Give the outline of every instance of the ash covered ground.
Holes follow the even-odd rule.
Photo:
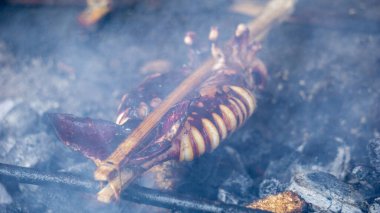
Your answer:
[[[263,43],[263,49],[258,55],[267,65],[270,75],[266,88],[258,94],[258,109],[249,121],[217,150],[191,162],[179,165],[181,176],[173,190],[193,196],[243,205],[253,200],[289,189],[295,191],[309,203],[309,211],[356,212],[380,212],[380,23],[379,4],[374,1],[348,2],[338,7],[329,7],[328,0],[309,4],[302,1],[297,5],[294,18],[272,29]],[[218,25],[222,40],[230,37],[238,23],[250,21],[250,17],[233,13],[228,9],[232,3],[228,1],[217,1],[213,3],[176,1],[161,1],[159,6],[151,7],[144,3],[128,8],[117,9],[94,29],[84,29],[75,21],[81,7],[26,7],[1,5],[0,13],[0,162],[52,171],[74,172],[86,177],[91,177],[95,167],[89,160],[70,150],[58,141],[50,127],[44,122],[43,115],[47,112],[64,112],[86,117],[114,120],[120,97],[143,80],[144,75],[138,72],[147,62],[159,59],[169,60],[174,66],[186,63],[187,48],[183,44],[183,35],[190,30],[196,32],[200,41],[206,45],[210,26]],[[42,212],[105,211],[117,212],[132,208],[137,212],[147,212],[142,206],[124,202],[107,206],[96,203],[93,195],[49,187],[21,185],[0,178],[0,212]]]

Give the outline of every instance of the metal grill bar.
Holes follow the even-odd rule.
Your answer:
[[[265,211],[250,209],[245,207],[200,199],[189,198],[182,195],[176,195],[172,193],[147,188],[135,185],[131,185],[121,193],[121,198],[135,202],[172,209],[188,209],[197,211],[212,212],[225,212],[250,213],[267,212]],[[78,190],[90,192],[96,192],[100,187],[98,182],[89,179],[85,179],[73,174],[67,173],[54,173],[42,171],[35,169],[11,165],[0,163],[0,178],[4,180],[13,180],[22,183],[38,185],[57,185],[67,187],[73,190]]]

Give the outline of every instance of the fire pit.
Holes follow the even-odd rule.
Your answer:
[[[257,56],[268,66],[269,78],[264,89],[257,93],[257,109],[253,116],[214,151],[190,162],[168,163],[158,169],[150,171],[134,182],[133,194],[165,191],[177,202],[206,200],[211,205],[229,205],[237,208],[249,206],[269,205],[292,191],[305,204],[300,211],[365,212],[380,212],[380,74],[378,70],[380,62],[380,4],[375,1],[321,1],[314,2],[297,2],[293,14],[271,29],[261,43],[262,48]],[[0,5],[0,165],[15,165],[50,174],[76,174],[80,180],[92,181],[96,166],[77,152],[72,151],[59,142],[45,118],[46,113],[58,112],[111,121],[115,120],[116,109],[122,96],[140,83],[146,76],[158,71],[163,72],[174,67],[180,67],[187,62],[188,47],[182,43],[187,31],[195,31],[202,60],[210,53],[202,53],[203,49],[208,49],[207,37],[211,26],[218,26],[221,43],[230,38],[238,24],[248,22],[260,13],[268,1],[217,1],[211,2],[195,1],[147,1],[130,4],[116,4],[110,12],[91,26],[83,26],[77,20],[86,5],[70,2],[66,4],[42,1],[38,4],[10,0]],[[62,185],[44,186],[24,184],[8,175],[0,175],[0,209],[7,211],[37,212],[46,211],[60,212],[89,211],[110,212],[131,211],[135,212],[168,211],[161,207],[191,211],[174,205],[162,205],[162,200],[143,204],[122,200],[107,205],[96,201],[96,191],[86,192],[74,190]]]

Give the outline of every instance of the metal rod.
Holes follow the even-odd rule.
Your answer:
[[[37,185],[55,185],[69,187],[76,190],[84,190],[88,192],[92,192],[99,189],[99,184],[95,181],[83,179],[76,175],[67,173],[53,173],[42,171],[36,169],[17,166],[0,163],[0,177],[3,177],[15,180],[20,183],[32,184]]]
[[[170,192],[155,190],[135,185],[131,185],[121,193],[121,198],[127,200],[140,203],[172,209],[188,209],[196,211],[213,212],[248,212],[246,213],[267,212],[264,211],[252,209],[235,205],[224,204],[219,202],[210,201],[202,199],[187,198],[182,195],[176,195]],[[0,178],[4,180],[13,180],[22,183],[38,185],[57,185],[66,187],[75,190],[79,190],[89,192],[96,192],[100,188],[99,183],[93,180],[81,178],[80,176],[68,173],[55,173],[42,171],[35,169],[11,165],[0,163]]]

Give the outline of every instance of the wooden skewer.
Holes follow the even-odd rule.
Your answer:
[[[97,195],[97,200],[104,203],[109,203],[119,197],[117,197],[120,193],[123,185],[127,184],[133,181],[137,174],[137,173],[132,170],[128,168],[122,170],[118,176],[109,181],[107,185],[100,190]]]
[[[115,150],[97,169],[94,174],[96,180],[111,182],[98,193],[98,200],[105,202],[109,202],[115,198],[115,191],[120,191],[123,186],[131,180],[127,178],[121,178],[117,176],[110,179],[111,173],[116,172],[128,155],[149,133],[158,123],[161,119],[168,111],[169,109],[181,100],[192,91],[205,79],[212,69],[214,63],[213,59],[209,59],[186,79],[162,102],[158,108],[147,116],[137,128],[133,131],[131,135],[118,146]],[[255,37],[263,38],[265,34],[274,23],[279,22],[291,12],[296,1],[297,0],[273,0],[267,4],[261,15],[247,25],[251,33],[251,41]],[[126,174],[126,177],[131,176]]]
[[[250,23],[246,24],[250,31],[250,41],[257,40],[262,40],[266,34],[269,30],[274,24],[279,23],[286,19],[293,11],[297,0],[272,0],[267,4],[262,12],[254,19]]]

